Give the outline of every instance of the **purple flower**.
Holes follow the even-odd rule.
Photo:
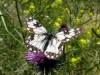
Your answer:
[[[32,64],[37,63],[37,65],[38,65],[40,70],[41,70],[43,73],[45,69],[45,74],[48,75],[49,71],[53,68],[55,68],[56,64],[57,61],[55,60],[49,59],[45,57],[44,52],[41,52],[41,51],[37,54],[30,51],[28,51],[26,58],[29,62],[30,63]]]
[[[69,30],[68,29],[68,28],[66,24],[62,24],[60,28],[59,27],[59,31]]]
[[[41,52],[41,51],[38,53],[37,54],[30,51],[28,51],[26,58],[29,62],[29,63],[33,64],[37,62],[38,63],[43,63],[45,58],[44,52]]]

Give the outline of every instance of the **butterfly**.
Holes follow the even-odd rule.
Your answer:
[[[25,16],[24,19],[24,23],[28,31],[32,33],[32,35],[30,35],[26,38],[25,43],[26,41],[26,46],[28,50],[34,53],[39,53],[40,51],[44,52],[45,56],[49,59],[56,59],[60,57],[63,53],[64,43],[69,41],[73,39],[73,38],[78,36],[79,35],[83,32],[83,28],[76,28],[68,29],[68,26],[66,29],[62,30],[55,34],[49,33],[47,31],[45,27],[36,20],[33,18],[29,16]]]

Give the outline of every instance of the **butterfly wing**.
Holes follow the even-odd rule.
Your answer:
[[[56,59],[62,55],[63,54],[64,42],[67,42],[71,40],[75,37],[76,37],[82,33],[83,31],[83,29],[81,28],[74,28],[76,29],[65,30],[58,33],[51,39],[53,40],[50,40],[49,44],[45,52],[45,56],[46,54],[47,58],[52,59]]]
[[[50,40],[46,50],[44,53],[45,54],[47,58],[52,59],[56,59],[62,55],[63,53],[63,47],[64,45],[62,44],[64,43],[58,40],[54,37],[53,36],[52,40]]]
[[[79,28],[75,28],[67,30],[66,30],[59,32],[55,35],[58,40],[63,42],[67,42],[70,41],[75,37],[76,37],[81,34],[84,30],[85,29]]]
[[[24,19],[24,23],[28,31],[29,31],[35,34],[40,34],[40,35],[48,32],[47,31],[43,26],[44,25],[41,25],[38,21],[31,17],[27,16],[25,16]]]
[[[45,51],[43,49],[47,40],[46,39],[45,41],[46,37],[45,35],[40,35],[32,34],[30,37],[29,35],[27,39],[26,37],[26,43],[27,49],[35,53],[39,53],[39,51]]]
[[[25,16],[24,19],[24,23],[26,27],[29,32],[33,33],[33,34],[27,37],[25,42],[26,42],[27,49],[35,53],[38,53],[39,51],[43,51],[43,48],[47,40],[46,41],[47,30],[36,20],[31,17],[27,16]]]

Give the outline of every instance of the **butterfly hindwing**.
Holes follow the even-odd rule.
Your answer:
[[[47,58],[52,59],[56,59],[62,55],[63,53],[63,43],[55,38],[53,38],[53,39],[49,41],[49,45],[47,47],[46,51],[44,52],[47,57]]]
[[[44,46],[47,40],[46,39],[45,41],[46,37],[47,36],[43,35],[32,34],[32,35],[27,37],[26,42],[26,43],[28,50],[29,50],[35,53],[39,53],[39,51],[43,51]]]

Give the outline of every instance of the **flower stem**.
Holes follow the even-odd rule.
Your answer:
[[[46,75],[45,72],[45,66],[44,69],[44,75]]]
[[[2,15],[1,18],[2,21],[5,29],[8,33],[10,36],[11,36],[17,41],[24,46],[25,45],[21,42],[15,37],[10,33],[5,22],[2,12],[0,10],[0,15]]]

